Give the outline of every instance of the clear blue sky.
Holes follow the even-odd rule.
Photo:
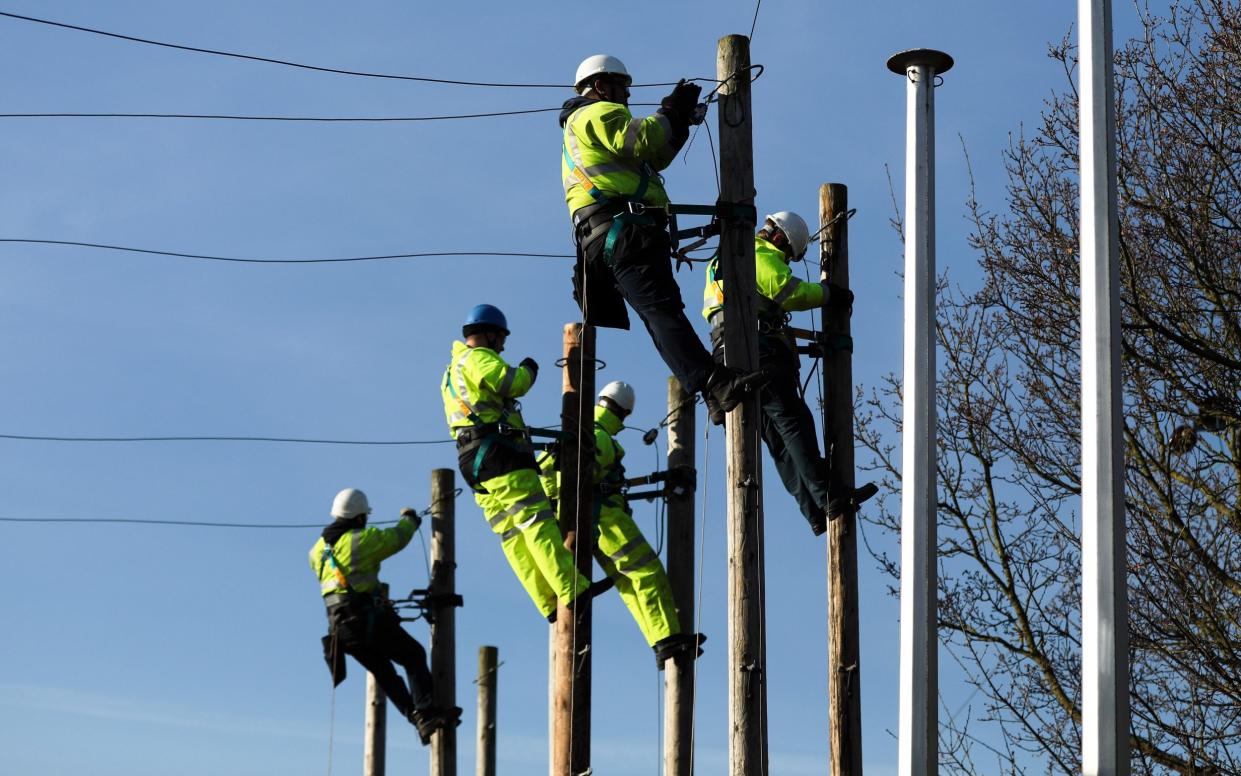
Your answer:
[[[482,300],[503,307],[513,327],[509,356],[535,356],[545,375],[524,405],[531,423],[556,421],[561,326],[576,318],[566,260],[469,258],[300,266],[225,264],[77,249],[0,244],[0,361],[6,434],[113,436],[225,434],[364,439],[437,439],[445,433],[437,382],[465,311]],[[332,696],[318,648],[325,620],[305,554],[317,531],[4,523],[7,601],[0,658],[0,746],[5,774],[265,774],[324,773]],[[561,193],[555,113],[425,124],[290,124],[188,121],[0,119],[0,237],[84,241],[233,256],[286,258],[468,249],[562,253],[572,249]],[[999,152],[1063,77],[1043,52],[1075,23],[1075,3],[766,0],[757,21],[752,60],[767,67],[754,89],[756,179],[760,212],[792,208],[815,220],[818,184],[834,180],[850,187],[856,378],[864,388],[900,366],[900,243],[887,223],[893,212],[885,164],[903,203],[905,86],[883,66],[890,53],[922,45],[947,50],[958,62],[938,94],[939,264],[971,277],[963,205],[968,184],[958,134],[969,146],[982,200],[993,210],[1004,205]],[[6,1],[0,9],[162,40],[344,68],[472,80],[567,82],[582,56],[613,52],[644,82],[713,75],[717,38],[750,30],[752,2],[588,4],[279,1]],[[380,520],[428,502],[429,470],[456,464],[451,446],[382,448],[213,443],[78,445],[0,440],[1,516],[119,518],[292,523],[325,522],[333,493],[348,485],[367,490]],[[426,115],[559,106],[566,91],[483,89],[348,77],[162,49],[0,18],[0,112],[165,112],[307,115]],[[514,579],[469,495],[458,499],[459,586],[468,606],[458,614],[462,773],[473,767],[473,672],[478,645],[500,647],[499,757],[507,776],[546,773],[547,628]],[[825,554],[766,467],[770,752],[774,774],[821,774],[826,751]],[[650,652],[614,595],[596,606],[594,747],[599,774],[657,773],[660,683]],[[701,628],[712,637],[699,667],[697,757],[703,774],[722,771],[727,743],[723,433],[710,438],[708,505]],[[898,606],[867,557],[861,558],[864,739],[869,774],[895,772]],[[601,380],[626,379],[638,387],[637,425],[651,425],[663,415],[665,368],[643,332],[600,332]],[[335,697],[336,772],[360,768],[364,681],[357,666]],[[665,174],[675,201],[708,202],[716,198],[706,135]],[[412,731],[395,719],[390,728],[390,772],[424,772],[425,756]],[[423,585],[427,574],[419,540],[383,568],[395,591]],[[695,321],[704,278],[698,270],[677,276]],[[635,435],[625,439],[635,473],[657,463]],[[943,689],[953,708],[968,695],[944,658]],[[641,506],[639,524],[654,539],[653,510]],[[657,101],[663,90],[637,90],[635,101]],[[1133,9],[1117,7],[1122,32]]]

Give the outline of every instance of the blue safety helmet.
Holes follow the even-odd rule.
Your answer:
[[[490,304],[479,304],[472,309],[466,319],[463,326],[463,335],[465,336],[489,329],[498,330],[508,336],[509,332],[506,317],[500,309]]]

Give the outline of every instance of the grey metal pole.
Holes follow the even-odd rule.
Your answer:
[[[1123,469],[1120,310],[1118,255],[1118,231],[1111,9],[1110,0],[1079,0],[1081,237],[1082,543],[1082,770],[1088,776],[1127,776],[1129,772],[1128,638],[1126,584],[1126,552]]]
[[[927,48],[896,53],[886,62],[889,69],[907,79],[907,137],[905,227],[905,302],[900,625],[898,775],[926,776],[937,772],[937,652],[936,494],[935,326],[934,79],[952,67],[953,59],[945,53]]]

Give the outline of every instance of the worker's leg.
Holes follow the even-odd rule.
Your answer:
[[[542,615],[546,616],[556,609],[556,595],[535,562],[533,557],[526,549],[521,537],[516,535],[501,541],[502,550],[516,576]],[[512,522],[507,517],[508,506],[503,502],[493,498],[491,494],[476,493],[475,498],[495,532],[498,525],[503,529],[496,532],[502,534]]]
[[[598,520],[595,554],[600,565],[613,581],[618,592],[650,646],[663,639],[682,632],[670,584],[662,562],[647,542],[629,514],[619,508],[605,506],[600,512]]]
[[[501,509],[488,517],[492,530],[501,535],[506,554],[521,578],[532,563],[546,587],[539,587],[540,592],[549,588],[555,597],[566,604],[572,602],[578,594],[588,589],[590,583],[578,572],[571,553],[567,550],[549,501],[543,491],[536,471],[532,468],[512,471],[484,482],[483,486]],[[554,607],[554,601],[549,608],[537,598],[528,583],[527,589],[545,617]],[[514,562],[513,557],[520,558],[520,563]]]
[[[423,646],[401,627],[400,621],[395,611],[388,609],[377,611],[372,641],[372,649],[388,660],[400,665],[405,669],[414,708],[421,708],[430,705],[432,697],[432,678],[427,662],[427,655]]]
[[[668,233],[660,227],[635,225],[624,228],[616,243],[613,259],[613,275],[622,294],[642,320],[663,360],[689,393],[699,393],[704,389],[715,365],[686,316],[679,288],[672,274]],[[589,260],[601,261],[604,240],[600,239],[586,251]]]
[[[369,672],[374,676],[377,683],[402,716],[407,717],[414,709],[414,703],[405,684],[386,655],[386,651],[377,648],[373,641],[369,642],[356,639],[345,639],[344,646],[346,653],[352,656]]]
[[[819,451],[814,419],[800,394],[799,374],[795,354],[774,349],[786,347],[778,344],[761,348],[761,364],[772,378],[761,393],[763,416],[761,426],[763,436],[785,488],[793,495],[806,519],[813,523],[827,504],[827,491],[823,461]]]

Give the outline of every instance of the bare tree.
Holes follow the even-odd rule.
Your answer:
[[[1139,774],[1241,774],[1241,371],[1241,4],[1234,0],[1175,0],[1165,16],[1140,8],[1144,33],[1116,53],[1121,220],[1127,512],[1134,769]],[[1003,156],[1008,181],[1006,210],[998,215],[971,198],[972,238],[985,279],[980,289],[967,291],[943,283],[940,295],[938,413],[940,552],[939,627],[949,655],[963,666],[980,699],[967,723],[950,718],[943,731],[945,772],[1078,773],[1080,758],[1080,529],[1078,515],[1080,438],[1077,100],[1072,84],[1076,56],[1067,38],[1048,52],[1063,64],[1068,87],[1047,102],[1036,132],[1014,136]],[[893,376],[860,403],[859,440],[893,492],[901,472],[890,434],[900,429],[900,384]],[[883,500],[874,524],[895,533],[900,519]],[[898,570],[886,556],[878,558],[894,576]]]

